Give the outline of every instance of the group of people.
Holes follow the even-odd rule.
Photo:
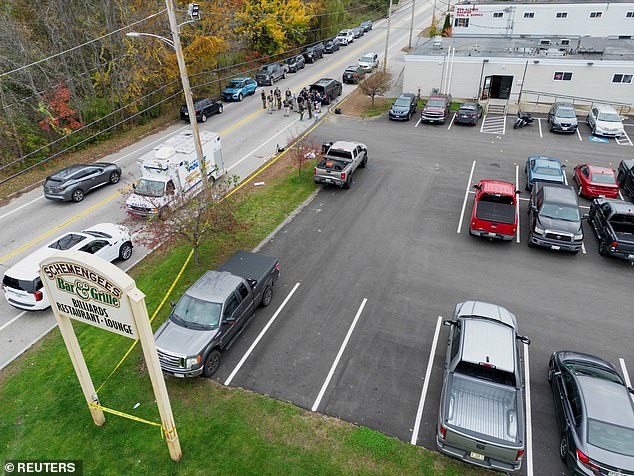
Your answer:
[[[262,108],[267,110],[270,115],[275,110],[280,110],[284,107],[284,116],[288,117],[292,111],[300,113],[300,121],[303,121],[304,114],[308,114],[308,120],[314,117],[317,122],[321,110],[321,106],[325,99],[318,91],[312,90],[309,91],[305,86],[297,95],[287,89],[284,94],[284,98],[282,98],[282,93],[280,89],[276,87],[275,90],[270,90],[268,94],[263,90],[261,92]]]

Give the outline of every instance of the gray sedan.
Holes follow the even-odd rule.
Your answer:
[[[101,162],[97,162],[92,164],[83,164],[73,165],[60,170],[47,178],[43,184],[45,198],[52,200],[81,202],[88,192],[103,185],[110,184],[117,184],[121,176],[121,169],[116,164]]]

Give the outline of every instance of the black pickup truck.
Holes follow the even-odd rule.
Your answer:
[[[588,218],[599,240],[599,254],[606,256],[614,256],[634,262],[634,205],[623,200],[611,199],[600,199],[593,200],[590,209]]]
[[[620,188],[625,191],[630,198],[634,200],[634,158],[629,160],[622,160],[619,165],[617,179]]]
[[[208,271],[186,291],[178,302],[172,305],[172,310],[167,321],[161,325],[154,335],[161,367],[163,372],[177,377],[212,376],[220,365],[222,351],[228,349],[246,327],[246,325],[255,314],[256,306],[268,306],[272,299],[273,287],[279,276],[280,263],[277,258],[243,251],[239,251],[218,269]]]

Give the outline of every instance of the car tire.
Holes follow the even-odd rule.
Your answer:
[[[109,183],[112,184],[117,184],[120,180],[120,173],[117,171],[112,171],[109,177]]]
[[[215,349],[210,352],[205,361],[203,368],[203,372],[204,376],[208,378],[213,376],[219,368],[221,360],[222,355],[220,351]]]
[[[527,246],[530,248],[534,248],[537,246],[530,240],[532,239],[532,235],[530,233],[527,242]]]
[[[82,189],[79,188],[75,190],[72,193],[71,197],[72,201],[77,203],[82,201],[83,200],[85,195]]]
[[[238,102],[241,102],[243,99],[243,94],[241,93],[239,93],[238,98]]]
[[[207,121],[207,117],[205,113],[202,113],[201,116],[201,122],[205,123]]]
[[[347,189],[349,189],[351,184],[351,176],[348,176],[347,180],[346,181],[343,185],[342,188]]]
[[[564,433],[561,438],[560,442],[559,451],[559,455],[563,462],[567,463],[568,449],[568,443],[566,434]]]
[[[607,243],[604,239],[600,240],[598,250],[600,255],[603,256],[609,256],[609,252],[607,250]]]
[[[126,261],[131,257],[133,248],[131,243],[129,241],[122,244],[119,251],[119,259],[123,261]]]
[[[365,168],[367,167],[367,163],[368,159],[367,154],[366,154],[362,162],[360,163],[359,167],[361,168]]]
[[[596,126],[594,127],[592,127],[592,134],[593,136],[596,135]]]
[[[265,307],[269,306],[272,301],[273,293],[273,287],[271,283],[269,282],[265,287],[263,292],[262,297],[260,304],[261,307]]]
[[[282,79],[286,79],[286,73],[285,71],[282,75]]]
[[[223,106],[221,105],[218,106],[218,110],[217,112],[218,114],[222,114],[223,112]]]

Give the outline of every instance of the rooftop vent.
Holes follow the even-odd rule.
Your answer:
[[[551,43],[552,42],[548,39],[540,39],[540,43],[538,44],[545,46],[549,46]]]
[[[562,38],[560,43],[563,47],[564,46],[570,45],[570,39],[568,39],[564,38],[563,40]]]

